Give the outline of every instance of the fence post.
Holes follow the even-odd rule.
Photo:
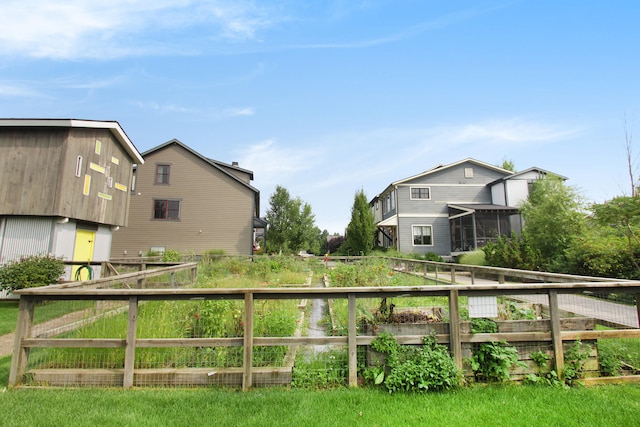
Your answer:
[[[144,288],[146,283],[146,275],[143,275],[142,277],[137,280],[137,288],[140,289]],[[146,263],[142,262],[139,267],[139,271],[141,272],[146,270]]]
[[[33,319],[35,303],[32,299],[28,299],[24,296],[20,296],[17,322],[14,340],[14,351],[10,368],[8,383],[9,387],[16,386],[20,382],[28,361],[29,353],[29,348],[22,348],[22,340],[30,335]]]
[[[348,293],[348,349],[349,383],[349,387],[357,387],[357,336],[356,313],[356,296],[352,293]]]
[[[449,311],[450,325],[449,329],[450,349],[454,360],[459,369],[463,369],[462,347],[460,333],[459,301],[459,294],[457,289],[451,289],[449,295]]]
[[[564,379],[564,359],[563,346],[561,334],[560,315],[558,305],[558,295],[556,290],[549,290],[549,307],[551,323],[551,331],[554,354],[554,367],[560,379]]]
[[[138,297],[134,296],[129,298],[128,320],[126,341],[124,366],[123,387],[128,388],[133,387],[135,360],[136,334],[138,311]]]
[[[470,273],[471,283],[472,285],[475,284],[475,269],[472,268]]]
[[[456,283],[455,278],[455,268],[453,267],[452,266],[450,270],[451,276],[451,283],[454,284]]]
[[[243,372],[242,387],[243,391],[248,391],[252,386],[252,373],[253,351],[253,334],[254,300],[252,291],[245,293],[244,306],[245,314],[244,335]]]
[[[638,326],[640,329],[640,293],[638,293],[634,296],[636,296],[636,307],[638,318]]]
[[[192,268],[191,273],[191,284],[195,284],[197,280],[197,262],[196,265]]]

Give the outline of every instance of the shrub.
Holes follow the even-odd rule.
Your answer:
[[[458,258],[458,264],[471,265],[482,266],[486,265],[485,257],[485,253],[481,250],[477,250],[466,253],[462,255]]]
[[[510,370],[512,366],[517,365],[525,366],[523,363],[518,361],[518,353],[516,348],[508,345],[504,340],[500,342],[493,342],[480,344],[470,360],[471,367],[474,372],[476,380],[483,380],[493,382],[503,382],[510,379]]]
[[[179,262],[182,260],[182,256],[180,252],[176,250],[169,250],[165,251],[162,257],[162,261],[165,262]]]
[[[381,334],[371,343],[371,347],[375,350],[386,355],[385,367],[369,367],[369,373],[365,377],[373,378],[376,384],[384,383],[385,388],[390,392],[406,391],[417,392],[438,391],[450,389],[459,385],[460,381],[460,372],[445,346],[438,344],[435,336],[424,336],[422,346],[398,345],[396,340],[390,334]]]
[[[63,275],[65,267],[61,259],[50,256],[33,255],[21,258],[19,262],[13,262],[0,266],[0,288],[11,291],[30,287],[45,286],[54,283]]]

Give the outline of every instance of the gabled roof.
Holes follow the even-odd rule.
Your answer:
[[[250,174],[253,180],[253,172],[242,169],[236,166],[226,164],[207,158],[189,147],[177,139],[173,139],[164,143],[142,153],[142,157],[146,157],[172,145],[177,145],[199,158],[220,172],[226,175],[257,194],[259,194],[259,190],[245,182],[225,169],[225,168],[233,168]]]
[[[500,178],[497,180],[491,183],[492,184],[503,181],[513,179],[518,179],[523,175],[527,174],[531,172],[537,172],[539,175],[552,176],[556,177],[564,181],[568,180],[568,178],[564,176],[558,174],[541,168],[535,167],[531,167],[521,171],[517,172],[512,175]]]
[[[393,182],[386,187],[384,191],[375,196],[370,202],[370,204],[382,194],[384,194],[390,188],[413,180],[419,178],[457,166],[463,163],[467,162],[502,173],[509,176],[514,174],[514,172],[471,158],[466,158],[450,164],[439,164],[418,174]]]
[[[21,119],[12,118],[8,119],[0,119],[0,127],[53,127],[84,128],[109,129],[112,133],[135,162],[143,164],[144,160],[142,156],[133,144],[117,121],[77,120],[79,119]]]
[[[434,167],[416,175],[396,181],[391,184],[393,186],[397,185],[419,178],[457,166],[463,163],[473,163],[477,165],[485,168],[494,170],[509,175],[515,174],[513,172],[494,165],[489,164],[472,158],[467,158],[447,165],[439,164]]]

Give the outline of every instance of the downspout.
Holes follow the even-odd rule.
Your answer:
[[[475,210],[472,216],[473,232],[473,236],[474,250],[478,249],[477,248],[477,239],[476,220],[476,215]]]

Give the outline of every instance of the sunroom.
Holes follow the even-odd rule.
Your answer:
[[[513,207],[489,204],[449,204],[448,209],[451,237],[451,249],[452,255],[474,250],[485,246],[490,242],[496,242],[500,236],[510,236],[514,233],[519,235],[522,230],[522,220],[519,210]]]

